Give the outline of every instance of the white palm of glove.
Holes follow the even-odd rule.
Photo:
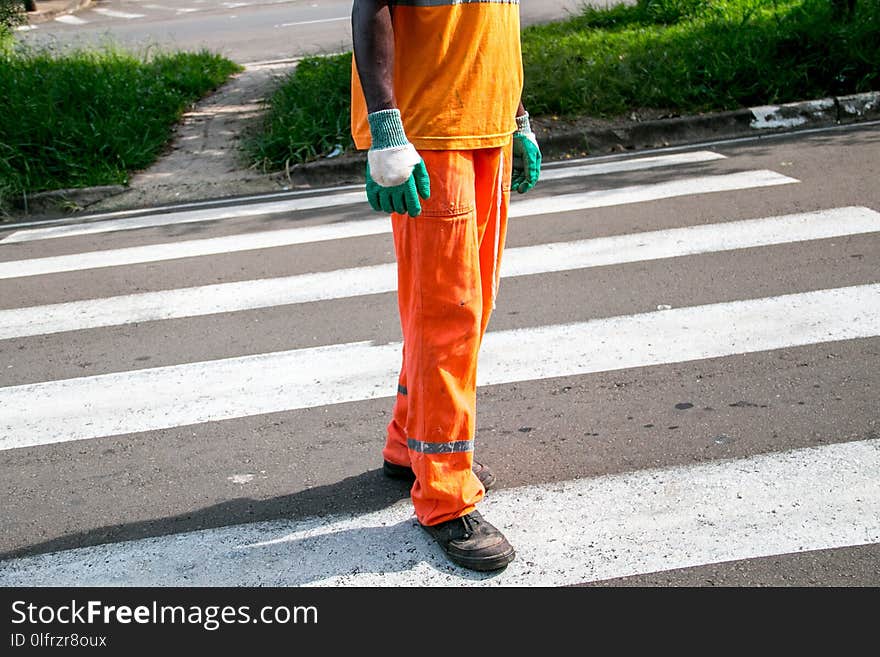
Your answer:
[[[384,187],[393,187],[402,184],[408,180],[415,166],[420,162],[421,158],[413,145],[409,143],[405,145],[382,149],[368,151],[368,159],[371,176],[375,182]]]

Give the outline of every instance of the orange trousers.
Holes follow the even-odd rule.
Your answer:
[[[394,464],[411,466],[417,478],[410,493],[419,522],[429,526],[470,513],[486,492],[472,469],[475,431],[477,356],[497,294],[501,256],[505,244],[511,175],[510,145],[498,148],[458,151],[421,151],[431,182],[431,198],[422,201],[422,214],[414,219],[407,215],[391,214],[398,271],[398,301],[403,338],[403,359],[393,417],[388,427],[383,457]]]

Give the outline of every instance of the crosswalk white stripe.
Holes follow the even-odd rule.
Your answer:
[[[66,24],[77,25],[81,25],[88,24],[89,21],[73,15],[62,15],[54,18],[54,21],[59,22]]]
[[[502,267],[502,276],[519,276],[644,261],[816,240],[875,232],[880,230],[880,213],[865,207],[845,207],[812,212],[628,234],[571,242],[529,246],[508,250],[512,255]]]
[[[768,170],[757,170],[730,174],[706,176],[669,181],[661,183],[638,185],[587,192],[526,199],[511,203],[509,217],[531,216],[643,202],[685,196],[798,183],[799,180]]]
[[[227,283],[5,310],[0,310],[0,340],[21,337],[149,321],[189,317],[389,292],[396,290],[396,264],[388,264],[267,279]],[[511,277],[780,244],[880,231],[880,214],[867,208],[851,207],[809,213],[622,235],[577,241],[507,249],[500,275]]]
[[[106,16],[114,18],[133,19],[142,18],[146,15],[141,14],[126,12],[105,8],[92,8],[91,11]]]
[[[176,211],[89,223],[30,229],[16,232],[2,239],[0,243],[11,243],[95,234],[110,232],[188,223],[296,212],[305,210],[318,209],[367,202],[363,191],[313,197],[288,199],[263,203],[256,203],[181,211]]]
[[[511,202],[509,216],[516,217],[603,207],[691,195],[797,183],[796,179],[767,170],[757,170],[687,178],[678,180],[579,193],[529,199],[515,199]],[[29,229],[17,231],[0,240],[0,244],[85,235],[185,223],[214,221],[234,218],[267,215],[366,203],[366,197],[362,191],[261,203],[164,213],[89,223]]]
[[[265,202],[271,199],[285,199],[316,196],[320,194],[331,193],[336,193],[346,190],[358,189],[363,190],[365,185],[352,184],[325,188],[313,188],[305,190],[285,191],[235,197],[234,199],[218,199],[167,204],[142,208],[135,208],[90,214],[77,221],[70,217],[54,219],[40,219],[33,221],[3,223],[0,227],[5,230],[14,230],[38,226],[42,228],[57,225],[77,225],[108,220],[115,218],[155,215],[160,213],[177,212],[189,209],[213,207],[226,207],[259,201]]]
[[[232,358],[0,388],[0,450],[143,431],[301,408],[393,396],[402,344],[353,343]],[[480,358],[480,386],[672,363],[880,335],[880,284],[874,284],[691,307],[559,325],[494,332],[486,335]]]
[[[342,21],[350,21],[352,16],[348,15],[346,16],[312,20],[278,24],[273,27],[285,27],[306,25]]]
[[[107,250],[6,262],[0,262],[0,279],[15,278],[162,261],[182,258],[229,253],[389,233],[391,229],[389,217],[244,234]]]
[[[392,232],[389,217],[223,237],[178,242],[5,262],[0,262],[0,279],[46,274],[232,252],[386,233]],[[523,217],[624,204],[696,193],[704,193],[799,182],[772,172],[745,172],[745,173],[631,187],[559,196],[512,203],[509,212],[511,218]],[[5,238],[11,241],[27,241],[32,231],[20,231]],[[88,227],[61,227],[37,229],[37,231],[59,231],[69,228],[86,231]],[[150,219],[138,217],[119,221],[141,222]],[[216,212],[212,210],[200,210],[193,213]],[[55,234],[50,237],[61,237],[65,235]],[[298,201],[284,201],[289,205]]]
[[[543,167],[540,174],[540,180],[544,181],[576,177],[602,175],[613,173],[642,170],[660,167],[677,166],[726,159],[724,155],[710,151],[693,151],[677,154],[634,158],[623,160],[574,166],[554,167]]]
[[[63,303],[0,311],[0,340],[27,336],[158,320],[198,316],[337,298],[350,297],[393,291],[396,287],[396,266],[391,263],[376,266],[259,280],[228,283]]]
[[[183,13],[191,13],[196,12],[203,11],[207,8],[197,8],[175,7],[170,7],[165,5],[153,4],[146,4],[142,6],[146,9],[153,9],[163,11],[172,11],[178,13],[178,14]]]
[[[453,567],[414,522],[409,499],[372,513],[307,519],[268,521],[76,549],[0,562],[0,586],[180,586],[331,586],[559,586],[780,554],[880,543],[880,440],[866,440],[687,466],[651,470],[495,491],[481,502],[481,512],[505,533],[517,550],[517,557],[504,572],[480,575]]]

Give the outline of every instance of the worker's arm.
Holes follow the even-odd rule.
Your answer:
[[[393,89],[394,43],[390,9],[388,0],[354,0],[352,12],[352,29],[354,53],[357,64],[358,74],[366,102],[368,112],[392,109],[396,106]]]
[[[423,161],[406,136],[399,111],[396,106],[393,85],[394,57],[394,34],[388,0],[354,0],[352,12],[352,29],[355,60],[367,107],[371,138],[366,174],[366,191],[371,207],[378,211],[408,214],[414,217],[422,213],[419,198],[427,199],[430,194],[429,178]]]
[[[535,135],[530,125],[529,115],[520,99],[516,115],[517,130],[513,134],[513,155],[511,188],[522,194],[533,188],[539,179],[542,159],[542,155]]]

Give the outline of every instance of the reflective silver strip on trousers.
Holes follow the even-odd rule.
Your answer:
[[[520,0],[390,0],[391,6],[433,7],[458,5],[461,4],[505,4],[518,5]]]
[[[470,440],[446,442],[425,442],[410,438],[407,441],[407,445],[410,450],[425,454],[461,453],[474,451],[474,440]]]

